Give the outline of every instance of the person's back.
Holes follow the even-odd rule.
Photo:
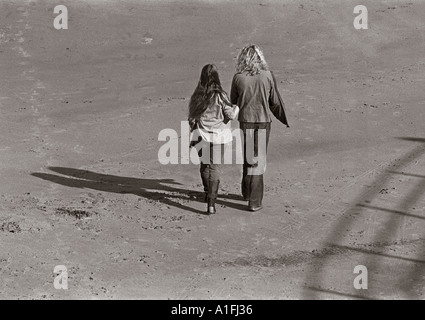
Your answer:
[[[200,117],[197,123],[197,128],[202,139],[210,143],[219,144],[228,143],[232,141],[231,125],[230,121],[226,123],[226,119],[235,119],[239,109],[226,104],[220,93],[217,93],[213,98],[214,102],[209,104],[207,108]]]
[[[240,108],[238,120],[241,122],[253,122],[258,123],[271,122],[271,117],[269,105],[270,96],[273,90],[273,78],[271,72],[266,70],[260,70],[258,74],[251,75],[247,71],[235,74],[232,84],[231,95],[231,102],[241,107]]]
[[[271,112],[280,121],[284,124],[289,127],[284,108],[284,104],[278,90],[276,80],[273,74],[268,68],[262,52],[258,46],[254,45],[250,45],[243,48],[238,56],[236,68],[237,72],[233,78],[231,89],[231,102],[238,105],[240,109],[238,118],[243,137],[243,146],[244,160],[242,178],[242,193],[244,200],[248,200],[249,210],[256,211],[262,209],[263,190],[264,186],[263,177],[266,167],[266,157],[267,149],[271,127]],[[255,150],[248,150],[248,147],[252,148]]]
[[[222,88],[217,69],[215,65],[208,64],[203,67],[198,85],[189,102],[189,115],[188,119],[192,134],[190,146],[198,147],[198,154],[200,158],[200,172],[205,194],[205,200],[208,204],[207,209],[207,214],[212,214],[216,212],[215,203],[218,194],[221,172],[221,165],[224,163],[223,158],[226,145],[230,144],[232,140],[232,135],[230,129],[230,120],[236,119],[239,108],[235,105],[231,104],[226,93]],[[193,140],[194,136],[200,139]]]

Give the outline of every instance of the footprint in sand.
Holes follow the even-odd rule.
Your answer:
[[[255,243],[256,246],[260,245],[260,244],[267,238],[262,235],[258,233],[257,233],[253,239]]]
[[[153,38],[149,37],[143,37],[142,40],[142,44],[151,44],[153,40]]]
[[[83,146],[77,145],[72,149],[77,153],[80,154],[84,153],[83,152]]]
[[[44,116],[37,119],[37,122],[41,125],[45,126],[49,125],[51,121],[50,120],[45,114]]]

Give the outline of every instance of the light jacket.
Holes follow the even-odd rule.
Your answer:
[[[230,106],[223,101],[219,94],[216,94],[214,98],[214,103],[211,104],[196,123],[194,129],[198,131],[199,135],[204,141],[215,144],[224,144],[232,141],[231,125],[230,120],[234,120],[237,118],[239,111],[239,107],[236,105]]]

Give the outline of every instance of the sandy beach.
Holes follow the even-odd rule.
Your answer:
[[[55,1],[0,1],[0,178],[0,299],[424,299],[425,277],[425,57],[425,2],[418,0],[394,1],[367,1],[369,30],[357,30],[353,27],[355,0],[251,1],[59,1],[69,9],[68,30],[56,30],[53,25]],[[187,106],[205,63],[217,64],[224,89],[228,92],[235,69],[235,56],[246,43],[258,43],[277,78],[289,120],[290,129],[273,119],[265,180],[264,210],[250,213],[240,195],[241,165],[227,165],[221,185],[216,215],[206,216],[198,165],[192,164],[162,165],[158,160],[159,132],[167,127],[180,132],[181,121],[187,120]],[[353,269],[360,264],[368,268],[368,290],[355,290]],[[53,285],[56,265],[67,266],[69,290],[56,290]]]

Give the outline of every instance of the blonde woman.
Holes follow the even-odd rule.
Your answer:
[[[271,128],[272,114],[280,121],[289,128],[283,102],[278,90],[276,80],[273,74],[269,69],[261,49],[255,44],[246,46],[242,49],[238,56],[236,66],[236,73],[233,78],[230,97],[233,104],[237,104],[240,109],[238,118],[243,135],[244,145],[244,158],[242,184],[242,194],[245,200],[249,201],[248,205],[250,211],[257,211],[262,209],[263,189],[264,189],[263,174],[265,172],[267,147]],[[246,148],[250,146],[251,141],[255,152],[250,152]],[[259,131],[261,136],[266,136],[262,141],[259,137]],[[265,139],[265,146],[260,143]],[[253,168],[257,169],[253,175]],[[258,152],[261,150],[266,150],[263,152]]]

